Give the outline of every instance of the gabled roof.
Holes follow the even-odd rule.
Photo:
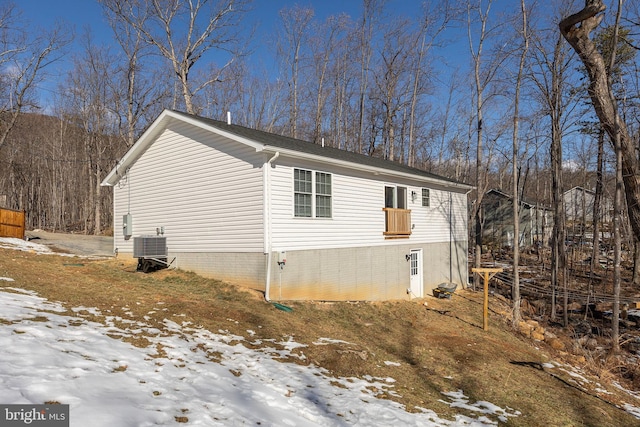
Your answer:
[[[570,189],[565,191],[563,194],[564,195],[569,194],[575,191],[584,192],[590,194],[595,195],[595,191],[579,186],[575,186]]]
[[[492,194],[510,201],[513,199],[513,196],[503,192],[497,189],[491,189],[485,194],[490,195]],[[521,200],[521,204],[525,207],[529,209],[536,208],[536,203],[534,202],[529,201]],[[550,208],[542,205],[537,205],[538,209],[548,209]]]
[[[159,134],[173,122],[182,121],[208,130],[267,153],[280,153],[288,156],[332,163],[354,169],[365,170],[378,174],[385,174],[423,180],[454,188],[463,191],[470,191],[475,187],[395,162],[309,142],[224,122],[172,110],[164,110],[123,157],[118,164],[107,176],[103,181],[102,185],[115,185],[126,170],[136,161]]]

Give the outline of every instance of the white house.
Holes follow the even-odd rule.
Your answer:
[[[467,252],[467,194],[473,187],[397,163],[170,110],[164,110],[103,181],[102,185],[112,186],[114,191],[114,248],[120,254],[133,254],[133,245],[119,222],[124,216],[130,218],[130,234],[136,236],[164,234],[169,254],[175,267],[262,290],[268,300],[382,300],[421,297],[443,282],[452,282],[464,288],[468,281]]]

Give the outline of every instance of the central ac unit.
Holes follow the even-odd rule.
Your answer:
[[[168,256],[167,249],[167,238],[163,236],[141,236],[137,237],[134,237],[133,252],[133,258],[165,258]]]

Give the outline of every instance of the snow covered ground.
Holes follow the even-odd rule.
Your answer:
[[[393,391],[393,378],[331,378],[319,367],[280,362],[276,359],[291,356],[291,350],[299,345],[292,340],[280,343],[284,350],[267,347],[259,350],[249,349],[242,344],[249,338],[232,335],[223,331],[213,332],[168,319],[181,317],[168,315],[162,331],[139,322],[110,316],[103,316],[94,308],[75,307],[69,312],[61,304],[48,301],[28,291],[6,287],[0,291],[0,349],[0,401],[4,404],[40,404],[53,401],[70,404],[71,426],[134,426],[175,425],[177,420],[188,421],[189,425],[335,426],[346,425],[380,426],[399,425],[443,426],[451,425],[473,426],[495,425],[497,420],[518,415],[515,410],[500,408],[487,402],[469,402],[462,390],[443,394],[443,401],[479,413],[476,419],[460,416],[453,422],[442,419],[427,409],[417,414],[408,413],[399,404],[375,397],[377,391]],[[142,350],[117,338],[133,336],[146,336],[152,344]],[[82,317],[83,312],[99,315],[105,323],[88,321]],[[116,322],[130,324],[126,329],[114,326]]]
[[[248,330],[245,336],[235,336],[224,330],[209,331],[181,320],[180,313],[167,313],[162,328],[153,327],[143,321],[117,317],[90,307],[67,307],[20,288],[11,277],[0,277],[0,404],[39,404],[57,402],[70,405],[70,425],[75,427],[180,425],[205,426],[236,426],[241,425],[286,426],[494,426],[510,417],[520,416],[517,409],[499,407],[487,401],[470,402],[462,390],[443,390],[441,402],[470,411],[474,416],[458,415],[452,420],[442,418],[426,407],[420,413],[409,413],[398,403],[376,397],[380,392],[394,393],[394,378],[334,378],[318,366],[287,363],[282,360],[299,356],[291,350],[302,345],[291,339],[258,343],[253,341],[254,331]],[[0,246],[45,253],[47,249],[36,244],[15,239],[0,239]],[[145,337],[150,343],[141,349],[123,341],[123,337]],[[315,345],[322,345],[334,340],[330,337],[319,337]],[[249,349],[247,343],[263,345],[260,349]],[[166,311],[161,302],[153,311]],[[387,361],[390,367],[398,362]]]

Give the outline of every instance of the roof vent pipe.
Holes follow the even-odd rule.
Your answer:
[[[227,111],[227,125],[231,125],[231,112],[229,111]]]

